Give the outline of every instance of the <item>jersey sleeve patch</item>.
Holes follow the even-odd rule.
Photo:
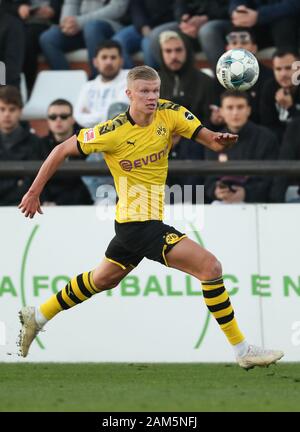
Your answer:
[[[93,128],[91,128],[84,132],[84,142],[88,142],[95,139],[95,132]]]
[[[190,139],[194,136],[195,132],[200,125],[201,127],[201,121],[192,113],[186,108],[182,106],[180,106],[180,110],[176,113],[173,114],[174,124],[174,132],[186,138]]]
[[[195,118],[193,114],[188,111],[186,111],[185,110],[184,115],[187,120],[193,120]]]

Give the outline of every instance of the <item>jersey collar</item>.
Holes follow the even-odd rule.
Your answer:
[[[126,112],[127,118],[129,122],[130,122],[133,127],[136,123],[131,116],[129,112],[129,108],[130,108],[129,106]]]
[[[131,124],[131,125],[135,125],[136,124],[132,117],[131,116],[129,112],[129,107],[128,110],[126,112],[127,117],[129,121]]]

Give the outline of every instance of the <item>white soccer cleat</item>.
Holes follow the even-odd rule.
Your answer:
[[[23,307],[19,313],[19,317],[22,325],[20,332],[18,344],[19,346],[19,352],[20,356],[25,357],[27,356],[30,346],[32,342],[35,338],[41,329],[38,325],[35,319],[35,307],[28,306]]]
[[[249,345],[248,352],[243,356],[237,357],[237,361],[240,366],[246,370],[254,368],[256,366],[264,367],[268,367],[270,364],[274,364],[284,356],[284,352],[279,350],[272,350],[264,349],[260,347],[253,345]]]

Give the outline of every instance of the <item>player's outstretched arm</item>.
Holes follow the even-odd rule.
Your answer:
[[[224,133],[214,132],[204,127],[199,130],[199,131],[195,139],[198,142],[204,145],[208,148],[214,151],[219,152],[227,149],[232,147],[236,143],[238,139],[238,134]]]
[[[18,207],[26,217],[33,218],[36,212],[42,214],[41,206],[39,197],[44,187],[47,182],[57,170],[60,164],[64,161],[66,157],[73,155],[80,155],[79,151],[77,147],[77,139],[76,135],[74,135],[54,148],[42,165],[36,177],[28,191],[23,197],[21,202]]]

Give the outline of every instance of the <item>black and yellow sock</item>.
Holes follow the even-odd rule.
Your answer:
[[[224,286],[223,278],[221,277],[217,279],[205,281],[201,281],[204,299],[207,306],[210,311],[216,319],[222,330],[225,334],[230,344],[235,345],[241,342],[245,339],[239,328],[236,320],[234,317],[234,312],[230,301],[229,296]]]
[[[66,310],[76,305],[81,303],[100,291],[96,287],[93,281],[92,276],[92,272],[86,272],[81,274],[70,280],[68,284],[59,292],[51,297],[44,303],[40,307],[41,312],[48,321],[55,316],[55,315],[63,310]]]

